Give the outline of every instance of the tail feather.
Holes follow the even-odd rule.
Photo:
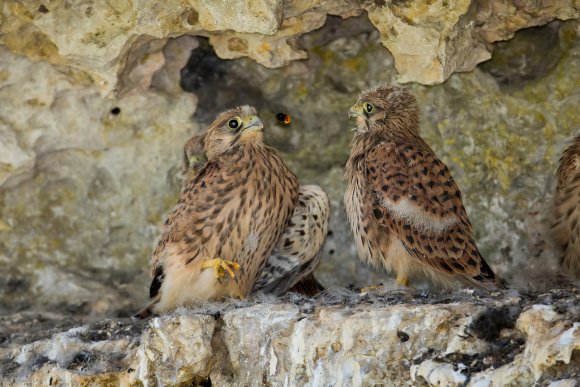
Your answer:
[[[475,276],[468,279],[473,282],[479,286],[485,288],[489,290],[493,290],[506,289],[507,287],[506,282],[498,278],[482,256],[479,253],[480,261],[480,275]]]
[[[312,297],[325,290],[324,286],[315,278],[313,273],[310,273],[287,291],[292,292],[303,294],[307,296]]]
[[[134,314],[133,317],[143,319],[150,317],[154,315],[153,308],[159,301],[160,299],[160,295],[158,295],[152,299],[146,306]]]

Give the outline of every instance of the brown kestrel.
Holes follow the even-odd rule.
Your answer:
[[[298,184],[296,176],[289,170],[275,150],[263,144],[263,125],[254,108],[249,106],[241,106],[220,114],[207,130],[202,142],[207,162],[185,181],[177,204],[165,224],[162,235],[151,261],[153,279],[150,288],[151,303],[137,314],[141,316],[168,311],[180,305],[187,305],[228,297],[244,298],[248,296],[272,251],[281,237],[298,201]]]
[[[324,289],[317,281],[312,273],[320,259],[320,252],[327,234],[330,215],[330,203],[327,194],[319,187],[315,185],[299,186],[299,198],[291,218],[281,238],[276,245],[255,285],[253,290],[271,294],[280,295],[289,290],[309,295],[313,295]],[[187,141],[184,147],[184,175],[190,174],[202,166],[206,158],[203,149],[203,135],[195,135]],[[284,117],[290,117],[286,113]]]
[[[419,135],[419,111],[415,97],[407,89],[389,85],[382,85],[375,89],[363,92],[356,103],[349,111],[349,116],[356,117],[356,128],[345,173],[347,184],[345,195],[345,204],[359,255],[366,262],[376,267],[381,266],[396,273],[396,283],[407,286],[410,278],[419,275],[425,275],[444,286],[451,286],[458,282],[467,282],[491,289],[503,287],[479,252],[472,235],[472,228],[461,200],[461,194],[447,167]]]
[[[557,184],[554,203],[552,232],[563,252],[562,262],[562,266],[568,271],[575,274],[580,274],[580,133],[573,140],[563,153],[557,173]]]

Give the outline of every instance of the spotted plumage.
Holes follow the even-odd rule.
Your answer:
[[[253,290],[279,295],[292,288],[303,279],[310,275],[320,260],[320,252],[327,234],[330,211],[330,204],[327,194],[319,187],[315,185],[308,185],[299,187],[299,199],[291,219],[280,240],[269,258],[263,271]],[[311,276],[311,282],[316,280]]]
[[[462,203],[461,194],[446,165],[440,161],[418,132],[419,122],[419,112],[415,97],[408,90],[396,86],[384,85],[372,90],[363,92],[355,105],[351,108],[349,115],[356,117],[356,128],[345,173],[347,188],[345,195],[345,204],[360,258],[376,267],[381,266],[396,273],[398,284],[407,285],[410,277],[425,274],[444,286],[451,286],[458,282],[469,282],[489,289],[502,286],[479,252],[472,235],[472,228]]]
[[[188,305],[228,297],[247,297],[274,247],[281,237],[298,201],[298,185],[296,177],[286,166],[274,150],[263,143],[263,126],[253,107],[242,106],[220,114],[207,130],[202,142],[207,162],[185,181],[178,202],[165,224],[161,238],[151,260],[151,272],[153,280],[150,288],[151,303],[139,315],[164,312],[181,305]]]
[[[563,153],[557,173],[557,185],[554,200],[553,221],[552,232],[562,251],[562,265],[565,270],[576,275],[580,275],[580,133],[572,141]]]
[[[264,268],[255,285],[253,290],[271,294],[280,295],[289,290],[310,295],[314,295],[323,289],[312,273],[320,260],[321,250],[327,233],[330,214],[330,204],[327,194],[319,187],[315,185],[307,185],[299,187],[299,197],[292,216],[282,236],[268,259]],[[184,174],[190,174],[202,166],[206,158],[203,152],[203,136],[197,135],[189,139],[184,148]]]

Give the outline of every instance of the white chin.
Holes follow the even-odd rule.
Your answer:
[[[356,118],[356,131],[360,133],[363,133],[368,131],[368,127],[367,126],[364,117],[360,116]]]

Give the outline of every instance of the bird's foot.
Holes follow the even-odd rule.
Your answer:
[[[370,292],[374,290],[383,288],[383,284],[378,284],[380,285],[371,285],[361,288],[360,291],[361,294],[365,294]]]
[[[235,271],[238,271],[240,269],[240,265],[237,263],[232,261],[226,260],[219,258],[204,260],[201,265],[201,269],[212,268],[216,277],[216,278],[220,278],[224,277],[227,273],[231,278],[235,278]]]
[[[408,287],[409,285],[409,279],[407,276],[403,275],[398,275],[396,279],[396,284],[403,287]]]

